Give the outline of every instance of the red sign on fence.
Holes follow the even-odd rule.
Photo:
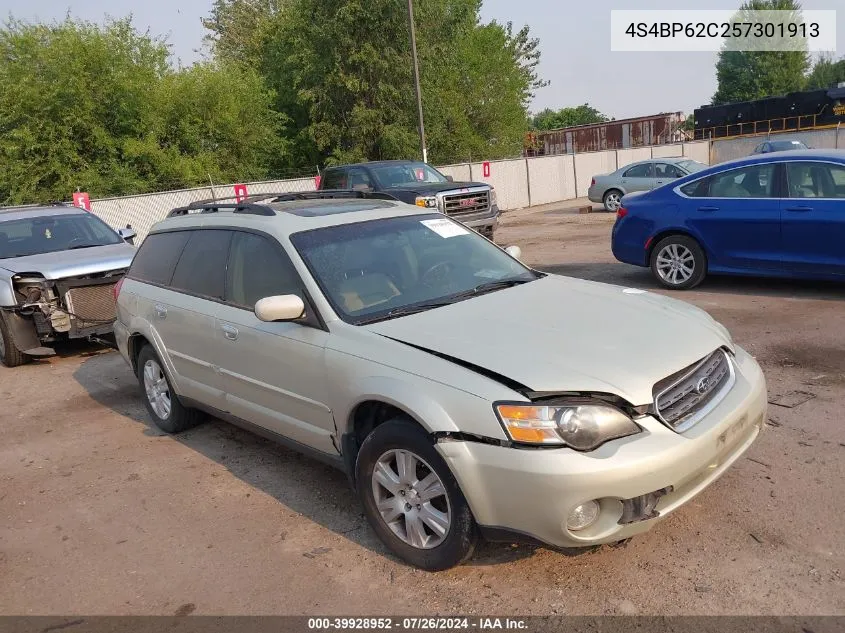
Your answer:
[[[483,177],[488,178],[486,177],[490,177],[491,170],[490,167],[490,161],[486,161],[482,163],[482,169]]]
[[[234,194],[237,202],[240,202],[247,197],[248,193],[247,192],[247,186],[244,184],[236,184],[233,186],[234,190]]]
[[[89,194],[86,192],[73,192],[73,205],[84,209],[90,212],[91,208]]]
[[[321,175],[317,174],[314,179],[315,183],[315,189],[320,189]]]

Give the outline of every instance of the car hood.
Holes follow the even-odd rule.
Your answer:
[[[40,254],[8,259],[0,259],[0,267],[13,273],[39,273],[47,279],[57,279],[83,276],[108,271],[128,268],[135,254],[135,248],[127,243]]]
[[[652,388],[656,382],[701,359],[719,347],[733,347],[727,331],[702,310],[688,304],[644,291],[557,276],[549,275],[539,280],[409,316],[367,325],[370,331],[482,370],[498,374],[537,392],[583,391],[612,393],[637,406],[653,401]]]
[[[490,184],[478,182],[447,182],[443,183],[422,183],[392,187],[386,187],[384,191],[409,191],[414,192],[420,195],[433,194],[445,191],[450,191],[473,187],[482,187],[489,188]]]

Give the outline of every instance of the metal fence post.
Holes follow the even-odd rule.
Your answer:
[[[532,206],[531,196],[530,175],[530,170],[528,161],[529,159],[525,157],[526,177],[526,182],[528,202],[528,207]]]

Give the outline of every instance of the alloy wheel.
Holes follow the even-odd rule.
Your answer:
[[[165,420],[169,417],[172,409],[172,405],[169,387],[163,371],[159,364],[154,360],[149,360],[144,364],[143,375],[144,387],[148,400],[153,411],[160,419]]]
[[[372,489],[376,505],[382,519],[396,536],[413,547],[421,549],[431,549],[441,544],[448,534],[451,526],[452,514],[446,489],[441,479],[427,462],[409,450],[394,449],[384,452],[376,463],[372,477]]]
[[[679,285],[688,281],[693,275],[695,271],[695,258],[693,253],[685,246],[681,244],[668,244],[657,253],[656,264],[657,272],[666,283],[673,285]]]
[[[614,212],[618,211],[621,205],[621,198],[617,192],[613,192],[606,195],[604,203],[606,208],[610,211]]]

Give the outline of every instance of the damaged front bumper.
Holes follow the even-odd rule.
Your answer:
[[[72,339],[88,339],[108,344],[116,317],[116,305],[114,295],[114,287],[125,274],[125,269],[76,278],[49,280],[37,274],[21,274],[13,276],[12,281],[17,304],[2,308],[13,343],[18,350],[30,356],[50,356],[56,352],[45,344]]]

